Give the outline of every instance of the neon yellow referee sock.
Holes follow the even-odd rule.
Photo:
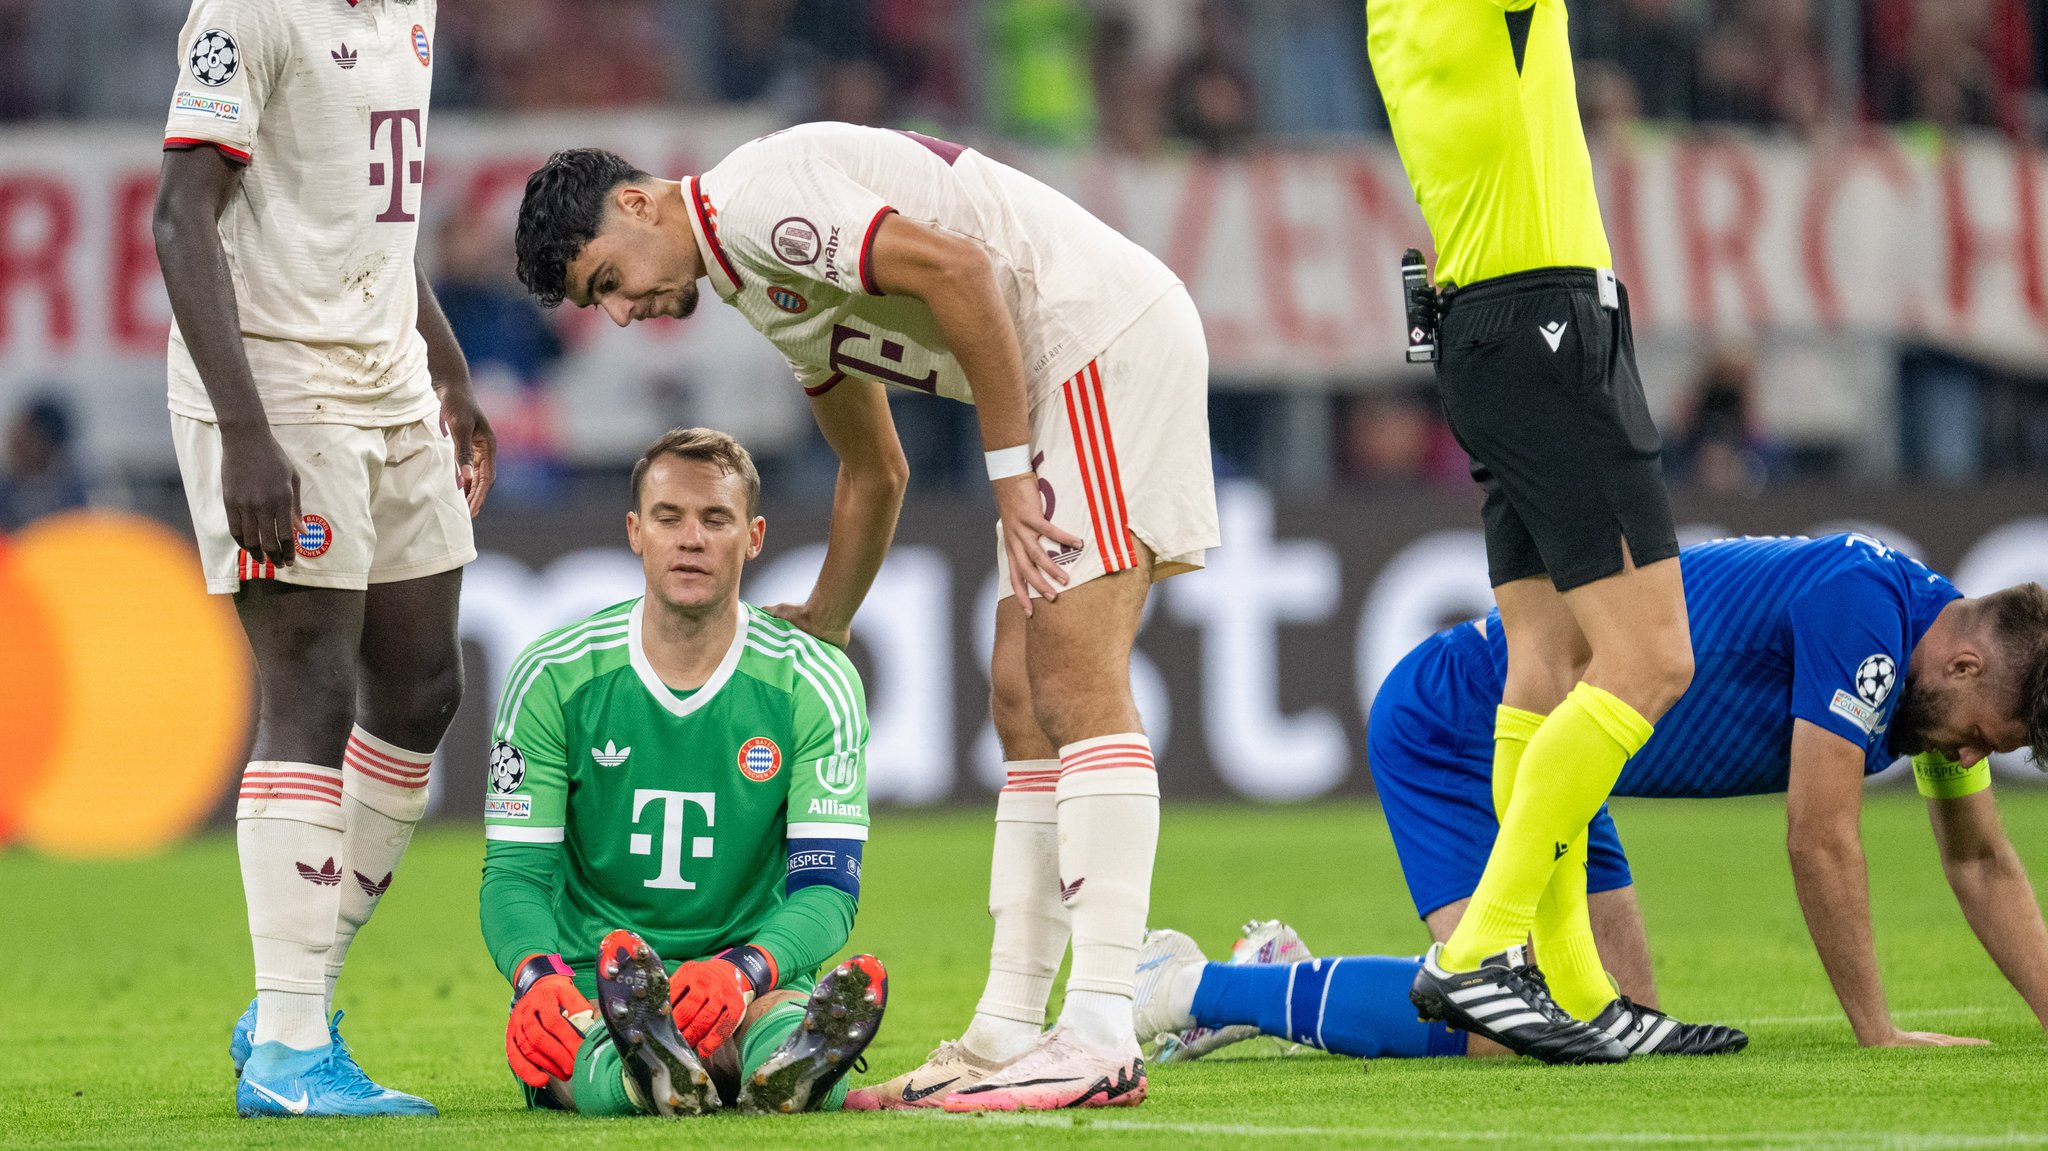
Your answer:
[[[1591,1020],[1616,997],[1616,989],[1599,957],[1590,922],[1585,869],[1587,834],[1584,828],[1569,846],[1566,861],[1555,868],[1537,908],[1533,929],[1538,964],[1558,1005],[1579,1020]]]
[[[1501,704],[1496,711],[1495,741],[1491,782],[1494,807],[1497,819],[1504,817],[1522,758],[1533,735],[1540,727],[1545,717],[1540,714]]]
[[[1444,948],[1439,961],[1450,971],[1471,970],[1487,957],[1523,942],[1532,929],[1538,904],[1558,864],[1566,862],[1581,864],[1585,849],[1571,846],[1584,836],[1588,822],[1608,796],[1625,762],[1652,736],[1652,725],[1630,706],[1603,689],[1581,682],[1543,722],[1529,742],[1516,775],[1509,806],[1480,882],[1465,915]]]

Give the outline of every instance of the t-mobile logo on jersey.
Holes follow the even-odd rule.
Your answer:
[[[401,125],[410,124],[412,142],[416,149],[423,147],[421,109],[372,111],[370,119],[370,147],[374,153],[380,146],[379,138],[387,124],[391,127],[388,134],[391,159],[389,167],[381,161],[373,161],[369,167],[369,184],[373,187],[391,187],[387,208],[375,218],[379,222],[415,222],[416,216],[405,209],[405,189],[408,185],[417,186],[423,183],[424,159],[406,160],[406,134]]]
[[[636,789],[633,793],[632,822],[638,823],[645,807],[658,800],[662,808],[658,875],[644,882],[644,887],[693,891],[697,885],[683,878],[680,871],[684,840],[684,827],[689,805],[701,807],[707,829],[715,824],[715,793]],[[629,849],[633,855],[650,855],[655,853],[654,838],[651,834],[635,832],[630,836]],[[690,838],[690,853],[693,858],[709,858],[714,854],[713,836],[703,835]]]

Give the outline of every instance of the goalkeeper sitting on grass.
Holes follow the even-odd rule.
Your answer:
[[[1861,535],[1723,540],[1685,548],[1680,557],[1697,669],[1690,688],[1620,775],[1614,795],[1692,799],[1785,792],[1791,873],[1811,938],[1858,1042],[1864,1046],[1954,1046],[1984,1041],[1897,1027],[1879,976],[1859,822],[1864,778],[1910,754],[1949,883],[1972,930],[2036,1017],[2048,1027],[2048,935],[2030,881],[2002,827],[1990,791],[1989,755],[2031,746],[2037,764],[2048,766],[2048,590],[2030,583],[1972,599],[1916,561]],[[1367,737],[1370,767],[1415,906],[1434,940],[1445,939],[1465,912],[1495,833],[1501,771],[1514,768],[1495,745],[1496,732],[1533,730],[1536,717],[1499,707],[1507,654],[1497,615],[1441,631],[1403,659],[1374,696]],[[1360,1057],[1499,1054],[1501,1046],[1418,1021],[1408,993],[1419,958],[1370,956],[1291,963],[1306,951],[1282,924],[1261,924],[1232,964],[1204,963],[1192,940],[1178,931],[1153,931],[1140,955],[1136,1008],[1140,1038],[1167,1037],[1160,1061],[1196,1056],[1256,1030]],[[1620,839],[1604,806],[1584,833],[1589,915],[1578,922],[1595,940],[1607,969],[1586,989],[1555,987],[1556,1005],[1620,1042],[1632,1057],[1738,1051],[1747,1037],[1730,1027],[1684,1023],[1658,1010],[1648,947]],[[1533,1011],[1533,1005],[1485,1001],[1477,1006],[1495,1015]],[[1537,955],[1557,941],[1536,935]],[[1699,864],[1712,868],[1711,844]]]
[[[480,914],[486,945],[514,988],[506,1054],[532,1105],[598,1115],[707,1113],[723,1105],[765,1113],[838,1108],[845,1074],[872,1038],[883,1014],[886,973],[873,956],[857,956],[814,982],[816,968],[846,944],[855,915],[867,822],[864,755],[868,731],[862,684],[844,654],[738,598],[742,568],[762,547],[766,523],[756,515],[759,477],[744,447],[714,430],[680,429],[652,444],[634,471],[627,535],[646,572],[646,594],[535,640],[510,671],[494,730]]]

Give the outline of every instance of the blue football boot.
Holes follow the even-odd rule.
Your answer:
[[[251,1051],[257,1012],[257,1000],[252,997],[249,1006],[236,1021],[231,1033],[230,1054],[236,1078],[240,1078]]]
[[[236,1095],[237,1111],[240,1116],[438,1115],[435,1105],[416,1096],[386,1088],[372,1081],[356,1062],[337,1028],[343,1013],[337,1012],[330,1025],[330,1043],[320,1048],[303,1051],[275,1043],[249,1045]],[[246,1036],[238,1024],[237,1039],[246,1042]]]

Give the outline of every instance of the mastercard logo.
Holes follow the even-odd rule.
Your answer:
[[[51,516],[13,537],[0,537],[0,845],[19,843],[53,855],[76,857],[137,856],[181,839],[215,807],[246,750],[252,698],[249,654],[228,598],[208,596],[191,545],[157,522],[126,513],[91,511]]]

